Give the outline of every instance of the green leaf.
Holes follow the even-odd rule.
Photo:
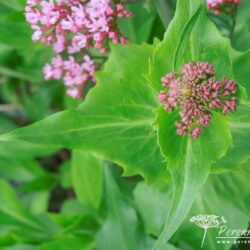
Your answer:
[[[144,6],[144,2],[137,2],[139,3],[127,4],[126,9],[132,12],[134,16],[132,17],[134,18],[126,19],[120,19],[119,22],[119,26],[122,34],[127,37],[131,42],[139,44],[143,42],[148,41],[153,25],[154,21],[156,18],[156,12],[152,9],[149,13]]]
[[[0,42],[9,46],[9,47],[20,48],[18,49],[28,48],[32,48],[36,47],[33,44],[31,37],[32,32],[30,27],[29,26],[26,22],[22,11],[18,12],[12,12],[8,15],[0,18]]]
[[[250,118],[249,116],[250,104],[240,104],[237,109],[237,112],[229,116],[229,124],[231,131],[233,139],[233,145],[228,151],[226,155],[218,161],[212,165],[212,168],[215,172],[228,171],[234,170],[235,168],[240,167],[240,165],[246,162],[250,157],[250,149],[249,145],[250,137]]]
[[[232,172],[220,175],[210,175],[206,183],[197,196],[187,217],[170,241],[175,243],[182,249],[190,249],[195,250],[200,248],[204,230],[189,221],[191,217],[202,214],[207,215],[205,214],[224,216],[227,221],[227,227],[233,229],[247,229],[250,213],[250,186],[248,185],[250,174],[250,160],[245,164],[242,167]],[[151,229],[148,233],[153,231],[155,227],[159,229],[163,227],[165,214],[162,208],[164,202],[166,210],[167,210],[171,201],[169,195],[168,184],[162,185],[148,185],[144,182],[140,182],[137,186],[134,193],[136,205],[139,207],[139,212],[142,217],[147,229]],[[217,244],[218,229],[212,228],[208,230],[203,249],[208,250],[228,250],[231,246],[228,244]],[[190,248],[182,248],[184,242],[189,244]]]
[[[66,250],[71,249],[78,250],[76,249],[92,250],[94,246],[94,244],[93,240],[89,237],[82,238],[78,237],[67,237],[60,239],[46,243],[43,244],[36,249],[39,250],[49,250],[53,249],[54,250]]]
[[[24,8],[25,4],[25,0],[10,0],[6,1],[2,0],[0,4],[0,6],[5,6],[10,8],[14,10],[22,11]]]
[[[231,144],[231,136],[227,122],[219,115],[215,114],[209,128],[202,134],[198,140],[176,135],[176,128],[174,122],[177,118],[178,114],[165,114],[166,112],[162,108],[159,112],[158,124],[159,128],[159,142],[162,148],[162,152],[166,156],[168,163],[168,168],[171,173],[172,179],[175,186],[175,191],[168,217],[163,232],[160,237],[160,239],[165,240],[169,239],[173,233],[177,230],[182,221],[187,215],[196,196],[208,177],[211,163],[224,155]]]
[[[248,11],[250,7],[250,2],[248,1],[241,1],[241,3],[237,8],[236,23],[233,36],[232,39],[232,45],[236,50],[240,51],[244,51],[248,49],[250,49],[249,41],[250,37],[250,22],[249,13]]]
[[[155,0],[154,3],[155,5],[161,20],[165,28],[167,28],[172,18],[173,14],[173,3],[167,2],[169,1],[161,0]]]
[[[13,158],[13,155],[15,155],[15,159],[32,159],[33,157],[46,156],[50,155],[56,152],[59,149],[57,149],[53,147],[48,147],[37,145],[33,145],[33,144],[22,141],[15,142],[11,141],[5,142],[0,141],[0,156],[2,156],[8,158]]]
[[[183,29],[180,35],[174,56],[173,63],[173,71],[176,72],[177,72],[177,67],[180,65],[179,62],[180,61],[182,57],[188,41],[193,30],[195,25],[199,19],[200,16],[203,12],[204,14],[204,8],[206,8],[207,7],[203,4],[201,4],[197,10],[189,20]]]
[[[80,202],[76,199],[67,199],[62,205],[62,206],[60,210],[61,213],[67,215],[78,215],[83,213],[84,209],[84,207],[81,202]]]
[[[37,250],[37,247],[32,245],[22,244],[16,244],[18,245],[14,245],[10,247],[6,247],[2,250]]]
[[[44,45],[39,43],[38,44],[32,43],[34,44],[30,47],[26,49],[18,50],[18,52],[23,60],[21,62],[15,65],[18,71],[33,78],[33,84],[35,83],[44,82],[44,76],[42,70],[45,64],[48,63],[53,55],[53,50],[48,47]],[[52,81],[48,81],[50,82],[46,82],[42,85],[42,89],[38,92],[41,92],[42,96],[41,98],[45,99],[46,102],[46,100],[43,92],[47,92],[46,93],[48,97],[49,94],[47,93],[50,89],[55,88],[55,86],[60,84],[61,89],[62,87],[62,82],[58,82],[57,84]],[[53,83],[52,87],[49,83]]]
[[[124,175],[130,175],[141,174],[149,181],[164,180],[169,177],[157,142],[156,133],[152,130],[152,125],[155,119],[154,109],[158,106],[158,102],[154,93],[151,88],[147,85],[143,75],[147,73],[148,67],[148,60],[152,53],[153,47],[145,44],[141,46],[130,45],[128,46],[116,46],[112,49],[112,53],[104,71],[97,73],[97,86],[91,90],[83,104],[76,110],[71,110],[59,113],[33,125],[20,129],[1,138],[7,140],[22,140],[38,144],[82,149],[89,152],[92,152],[101,157],[112,160],[125,169]]]
[[[49,227],[46,223],[41,221],[36,217],[31,214],[25,209],[16,196],[13,190],[9,184],[3,180],[0,180],[0,187],[1,191],[0,198],[0,216],[2,225],[9,226],[13,227],[21,231],[18,233],[25,235],[26,238],[29,231],[30,236],[32,231],[32,237],[34,237],[34,241],[37,238],[50,238],[54,232],[55,228],[53,227]]]
[[[49,203],[50,194],[49,190],[33,190],[35,191],[26,192],[22,198],[23,203],[25,203],[26,207],[31,213],[35,215],[39,215],[47,212]],[[50,188],[49,186],[48,189]]]
[[[177,112],[170,114],[165,111],[162,108],[158,110],[158,118],[156,123],[158,127],[158,139],[163,155],[165,155],[175,188],[175,192],[172,203],[164,229],[154,249],[159,249],[164,248],[163,243],[169,239],[176,230],[187,215],[194,199],[208,177],[211,163],[224,155],[231,144],[232,140],[229,127],[224,118],[219,115],[215,114],[210,126],[198,140],[194,140],[186,137],[178,136],[176,133],[175,121],[179,118]],[[204,1],[196,0],[179,0],[175,17],[165,35],[163,42],[158,44],[155,50],[150,66],[150,72],[149,79],[154,87],[157,91],[161,90],[161,77],[174,70],[179,71],[182,65],[191,61],[205,61],[211,63],[214,67],[217,73],[218,78],[226,76],[233,80],[231,60],[229,54],[230,50],[229,41],[221,36],[219,32],[213,24],[208,20]]]
[[[71,162],[69,161],[64,161],[60,166],[60,185],[65,189],[67,189],[72,188],[72,173]]]
[[[0,133],[5,133],[12,130],[17,128],[17,125],[12,121],[6,117],[2,115],[0,115]]]
[[[10,162],[15,162],[20,165],[21,164],[22,165],[24,161],[32,159],[32,161],[34,157],[45,156],[47,156],[56,152],[57,150],[58,149],[41,146],[35,145],[25,142],[1,142],[0,140],[0,156],[4,162],[6,160]],[[18,127],[15,123],[6,117],[2,116],[0,116],[0,133],[6,133]],[[15,155],[15,159],[13,159],[13,155]],[[37,166],[33,168],[37,169]],[[31,164],[28,164],[28,168],[29,166]]]
[[[232,46],[239,51],[243,51],[248,50],[250,49],[249,43],[250,35],[250,18],[248,18],[244,24],[236,29],[232,40]]]
[[[64,206],[64,211],[61,213],[52,213],[48,214],[49,218],[56,224],[61,226],[64,230],[57,234],[55,238],[53,239],[58,239],[66,236],[67,235],[77,235],[83,238],[96,234],[97,230],[99,229],[100,219],[98,214],[93,212],[95,211],[93,210],[89,210],[83,209],[82,208],[81,204],[76,204],[74,205],[79,206],[75,209],[74,207],[73,211],[65,211],[65,207]],[[80,211],[81,208],[82,210]]]
[[[33,77],[17,71],[4,67],[0,66],[0,73],[1,75],[15,78],[20,79],[26,81],[35,81],[37,80]]]
[[[82,202],[83,205],[98,208],[100,204],[102,196],[103,188],[103,162],[99,159],[93,156],[92,155],[81,150],[74,150],[72,158],[72,176],[73,186],[77,196],[78,200]]]
[[[105,170],[106,197],[108,209],[108,216],[97,235],[96,242],[98,250],[105,250],[107,249],[112,250],[141,249],[145,249],[142,235],[140,235],[139,228],[139,221],[137,217],[135,209],[130,205],[126,199],[121,193],[119,189],[112,176],[110,169],[106,165]]]
[[[250,74],[248,64],[249,66],[250,60],[250,51],[242,52],[238,52],[234,50],[232,50],[231,53],[233,64],[233,70],[235,78],[238,84],[242,85],[246,90],[248,98],[249,100],[250,96],[250,87],[249,80]]]
[[[246,230],[248,227],[248,223],[250,216],[250,195],[249,197],[250,188],[248,184],[250,176],[249,168],[250,166],[249,162],[241,168],[233,172],[221,175],[211,175],[204,187],[197,197],[194,203],[190,213],[186,220],[181,227],[176,237],[181,240],[187,242],[195,248],[193,249],[199,249],[202,239],[204,231],[195,224],[189,222],[189,219],[193,216],[201,214],[211,214],[225,217],[227,223],[220,226],[227,226],[228,229],[237,229]],[[207,250],[227,250],[230,248],[230,244],[218,244],[216,239],[221,228],[213,228],[209,229],[202,249]],[[229,239],[232,246],[234,240]],[[226,236],[225,233],[220,236]],[[192,231],[192,234],[188,233]]]
[[[35,179],[36,178],[40,177],[45,174],[45,172],[41,167],[35,160],[27,159],[16,159],[11,157],[1,156],[0,159],[0,177],[6,179],[6,180],[19,181],[31,181]]]
[[[146,233],[150,235],[154,235],[155,237],[159,236],[166,220],[167,212],[169,210],[173,193],[173,189],[170,183],[148,185],[144,182],[137,183],[137,185],[133,193],[134,194],[135,202],[137,208],[142,218],[145,225]]]

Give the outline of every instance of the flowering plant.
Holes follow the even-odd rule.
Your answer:
[[[239,235],[233,240],[218,241],[224,223],[231,233],[236,227],[241,232],[247,230],[249,221],[249,188],[250,128],[249,75],[250,51],[248,26],[250,1],[170,0],[126,0],[13,0],[13,4],[1,3],[0,36],[0,72],[1,76],[0,93],[4,115],[0,117],[0,164],[0,188],[0,215],[3,229],[0,233],[0,245],[12,249],[98,249],[165,250],[182,249],[228,250],[232,247],[238,249],[248,249],[249,245]],[[204,229],[203,237],[200,228]]]

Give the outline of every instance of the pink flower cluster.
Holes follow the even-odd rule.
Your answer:
[[[63,77],[64,83],[68,88],[67,93],[70,96],[77,99],[82,97],[83,90],[88,81],[91,80],[95,82],[94,72],[95,70],[95,66],[93,60],[92,61],[88,55],[83,56],[83,61],[81,64],[75,61],[75,58],[71,55],[68,60],[63,60],[61,56],[57,54],[57,56],[53,58],[51,64],[46,64],[44,68],[44,73],[46,81],[53,78],[55,79],[59,79]]]
[[[89,54],[89,49],[95,49],[99,51],[100,55],[107,54],[109,47],[110,39],[114,44],[118,43],[127,44],[128,40],[120,33],[117,22],[117,18],[132,17],[131,13],[124,9],[123,4],[114,2],[113,0],[27,0],[27,5],[25,11],[26,20],[30,23],[34,32],[32,37],[33,41],[41,40],[43,44],[52,45],[56,54],[70,54],[70,57],[63,62],[64,67],[58,66],[59,58],[61,64],[62,59],[56,56],[51,63],[46,65],[44,71],[47,80],[52,78],[59,79],[64,73],[64,84],[70,88],[68,94],[74,97],[79,97],[80,95],[75,93],[80,91],[80,86],[84,86],[90,78],[94,81],[93,72],[94,62],[88,57],[83,56]],[[79,54],[83,55],[80,59]],[[70,70],[72,65],[73,70]]]
[[[241,2],[241,0],[206,0],[207,2],[207,8],[210,10],[214,10],[215,15],[219,15],[222,7],[224,3],[225,4],[229,5],[236,4],[240,4]]]
[[[229,112],[235,112],[237,103],[235,95],[237,91],[235,80],[230,80],[225,77],[218,81],[215,78],[215,72],[211,64],[204,62],[190,62],[182,67],[180,74],[176,75],[172,72],[163,77],[162,78],[162,84],[164,88],[159,95],[159,99],[164,105],[164,109],[169,112],[172,112],[177,109],[181,112],[179,113],[181,120],[176,122],[177,134],[182,135],[186,135],[197,139],[203,131],[209,124],[212,117],[212,111],[218,111],[225,115]]]

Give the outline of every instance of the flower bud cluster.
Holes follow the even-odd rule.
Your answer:
[[[159,101],[164,104],[164,109],[168,112],[172,112],[175,110],[179,110],[180,120],[176,122],[177,134],[182,135],[186,135],[197,139],[203,131],[205,127],[209,126],[212,115],[212,111],[216,111],[221,113],[224,115],[230,112],[235,112],[237,103],[235,95],[237,91],[235,80],[230,80],[224,77],[219,81],[216,80],[215,75],[216,75],[212,65],[206,62],[190,62],[182,67],[180,74],[177,75],[172,72],[161,78],[164,90],[160,91],[159,97]]]

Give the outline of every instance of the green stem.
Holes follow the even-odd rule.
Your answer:
[[[166,249],[166,244],[170,237],[169,236],[169,219],[171,215],[168,213],[166,221],[162,231],[154,245],[152,250],[162,250]]]

